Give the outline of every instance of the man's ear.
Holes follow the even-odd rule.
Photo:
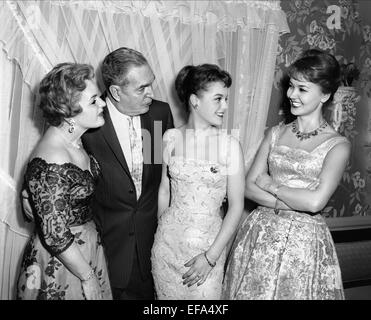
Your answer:
[[[121,90],[119,86],[115,85],[111,85],[109,88],[109,91],[113,99],[118,102],[120,101],[120,90]]]

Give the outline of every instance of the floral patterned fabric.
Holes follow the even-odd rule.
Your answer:
[[[280,210],[277,215],[272,208],[259,206],[244,221],[237,235],[231,251],[223,287],[223,298],[228,299],[266,299],[279,300],[288,299],[313,300],[344,299],[341,275],[334,244],[324,218],[319,214],[312,216],[301,212]],[[268,160],[269,171],[275,181],[286,186],[304,188],[319,177],[326,154],[337,144],[348,140],[343,137],[330,138],[318,146],[311,152],[276,144],[281,126],[277,126],[273,129],[271,148]]]
[[[100,173],[98,164],[94,158],[90,156],[90,170],[83,170],[71,163],[67,163],[60,165],[47,162],[40,158],[33,158],[28,165],[25,176],[25,186],[29,193],[35,219],[35,231],[27,245],[25,250],[18,283],[17,299],[25,299],[30,300],[37,299],[44,300],[85,299],[81,284],[81,280],[70,272],[56,256],[67,249],[73,243],[77,244],[82,255],[94,270],[101,284],[103,299],[112,299],[105,258],[99,234],[93,221],[89,202],[94,190],[95,180]]]
[[[370,110],[371,84],[371,1],[355,0],[294,0],[292,1],[281,1],[281,6],[287,17],[290,32],[281,36],[279,42],[274,83],[269,111],[267,126],[271,127],[284,119],[288,123],[293,116],[289,114],[290,106],[286,97],[287,86],[283,76],[287,74],[287,69],[306,49],[318,49],[323,50],[334,55],[341,65],[354,64],[360,72],[359,79],[354,78],[354,73],[342,73],[342,83],[334,97],[334,104],[323,110],[324,114],[329,123],[342,135],[348,138],[352,144],[351,155],[338,187],[325,208],[323,214],[327,218],[357,217],[362,216],[371,216],[371,151],[371,114]],[[337,21],[338,25],[333,24]]]
[[[182,275],[190,268],[183,266],[187,261],[208,249],[218,234],[222,224],[221,206],[226,193],[227,179],[226,166],[206,160],[189,159],[179,156],[170,155],[174,144],[174,129],[166,132],[164,139],[168,143],[166,149],[169,154],[169,161],[168,165],[170,178],[171,192],[170,205],[160,217],[152,251],[152,272],[158,299],[220,299],[225,259],[225,250],[221,255],[204,284],[200,286],[194,285],[189,287],[182,284]]]

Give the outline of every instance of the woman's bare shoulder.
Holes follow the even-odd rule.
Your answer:
[[[70,155],[66,149],[62,146],[57,143],[53,137],[44,136],[40,141],[33,151],[31,155],[30,160],[37,157],[42,159],[49,163],[63,164],[71,161]]]

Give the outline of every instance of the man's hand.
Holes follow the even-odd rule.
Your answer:
[[[25,189],[23,189],[21,193],[21,201],[23,209],[24,214],[28,222],[32,222],[34,219],[32,212],[32,209],[28,199],[29,197],[29,195]]]

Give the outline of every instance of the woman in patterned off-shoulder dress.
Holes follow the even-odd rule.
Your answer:
[[[105,257],[99,234],[93,221],[89,203],[94,191],[96,179],[100,173],[99,165],[94,158],[86,153],[80,142],[80,137],[87,129],[99,127],[105,123],[102,114],[105,104],[99,97],[99,92],[95,83],[93,68],[84,64],[64,63],[56,66],[45,76],[40,85],[40,107],[50,126],[35,149],[26,170],[24,184],[35,220],[35,230],[25,249],[17,286],[17,299],[40,300],[84,299],[112,299]]]
[[[237,228],[243,209],[243,201],[244,177],[242,152],[238,141],[216,128],[222,124],[223,115],[227,107],[227,93],[231,83],[230,75],[215,65],[186,66],[180,72],[176,81],[178,95],[190,112],[187,124],[180,128],[166,131],[164,135],[164,159],[162,180],[159,191],[158,225],[152,250],[152,271],[158,299],[220,299],[226,254],[225,247]],[[229,207],[224,219],[221,213],[222,201],[227,194]]]
[[[290,84],[287,95],[291,103],[291,112],[298,118],[290,124],[277,126],[268,132],[259,150],[247,177],[246,196],[260,205],[244,221],[235,239],[229,260],[223,287],[223,298],[228,299],[343,299],[344,295],[339,265],[334,244],[324,218],[320,214],[339,183],[350,153],[350,145],[347,139],[339,135],[322,117],[322,107],[329,103],[339,84],[339,65],[332,55],[311,49],[289,68]]]

